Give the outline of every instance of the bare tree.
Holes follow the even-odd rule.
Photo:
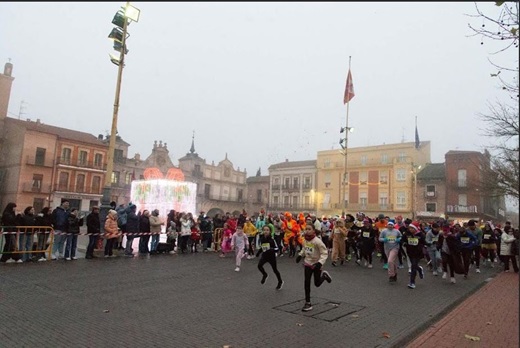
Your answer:
[[[510,95],[510,103],[499,101],[490,105],[488,112],[479,114],[480,119],[485,124],[485,128],[481,129],[483,135],[494,139],[493,144],[488,147],[493,153],[490,168],[482,171],[482,186],[486,194],[497,196],[502,195],[520,199],[519,190],[519,156],[520,152],[519,145],[519,110],[518,106],[519,96],[518,54],[519,40],[519,2],[495,2],[495,6],[501,8],[497,17],[489,16],[480,10],[475,2],[476,14],[469,16],[482,19],[482,26],[478,27],[468,24],[469,28],[473,31],[473,36],[480,36],[482,46],[485,39],[504,41],[504,46],[492,54],[496,54],[513,49],[516,57],[516,67],[504,67],[496,64],[489,60],[492,65],[497,69],[497,73],[490,76],[499,79],[503,90]],[[502,72],[513,73],[512,81],[507,81],[503,76]]]

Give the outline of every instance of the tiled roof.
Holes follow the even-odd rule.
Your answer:
[[[445,164],[443,163],[429,163],[431,164],[426,164],[424,168],[417,173],[417,179],[420,180],[445,179]]]
[[[315,160],[308,160],[304,161],[288,161],[275,164],[272,165],[268,168],[269,170],[274,169],[290,168],[299,167],[307,167],[312,166],[316,167],[317,161]]]
[[[91,134],[74,130],[53,126],[33,121],[29,121],[19,120],[7,117],[6,120],[6,127],[10,124],[21,126],[28,130],[38,132],[46,133],[55,135],[59,138],[72,140],[80,142],[87,143],[104,147],[108,146],[102,141],[95,136]]]

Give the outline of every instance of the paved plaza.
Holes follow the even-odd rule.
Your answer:
[[[103,258],[0,265],[0,346],[5,347],[295,347],[403,347],[497,275],[498,268],[483,268],[480,275],[472,269],[468,280],[458,275],[456,285],[427,273],[424,280],[417,279],[415,290],[407,289],[407,269],[399,270],[398,283],[390,284],[381,264],[377,261],[373,270],[358,266],[352,261],[336,268],[326,265],[333,279],[332,284],[324,283],[319,289],[312,285],[311,294],[314,309],[308,313],[301,312],[304,297],[302,265],[287,257],[278,258],[279,268],[285,283],[282,291],[275,290],[276,278],[267,263],[266,270],[270,276],[264,285],[260,284],[261,275],[256,266],[258,259],[244,260],[241,271],[235,272],[234,255],[221,259],[216,252],[204,253],[127,258],[123,256],[107,259]]]

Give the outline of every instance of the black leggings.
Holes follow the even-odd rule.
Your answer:
[[[316,287],[320,287],[324,280],[322,277],[322,273],[321,269],[318,269],[314,267],[306,266],[304,268],[304,281],[305,297],[305,301],[310,302],[311,279],[312,275],[314,275],[314,283]]]
[[[259,270],[262,274],[263,276],[267,276],[267,274],[264,269],[263,265],[266,263],[270,264],[277,278],[278,282],[282,282],[282,279],[280,274],[277,268],[276,256],[275,256],[274,252],[269,252],[268,254],[262,253],[262,255],[257,266]]]
[[[366,260],[369,264],[372,264],[372,256],[374,249],[375,248],[369,247],[364,247],[364,245],[361,249],[361,254],[362,258]]]
[[[443,272],[447,273],[447,269],[449,265],[450,277],[454,278],[454,268],[453,257],[447,253],[441,252]]]

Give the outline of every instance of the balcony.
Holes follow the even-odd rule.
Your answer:
[[[314,204],[288,204],[280,203],[278,204],[272,204],[267,206],[268,211],[269,210],[278,210],[297,211],[314,211],[316,208]]]
[[[53,160],[51,159],[32,156],[27,156],[26,160],[26,164],[29,165],[43,167],[52,168],[53,166]]]
[[[370,204],[352,203],[348,203],[346,207],[347,208],[347,212],[379,212],[392,211],[393,206],[391,205],[393,204]],[[343,209],[343,205],[340,203],[335,203],[334,206],[335,209]]]
[[[89,187],[77,188],[73,185],[63,185],[57,184],[55,185],[54,186],[54,191],[63,192],[75,193],[84,194],[102,194],[102,188],[98,187]]]
[[[476,205],[464,206],[466,205],[447,205],[446,209],[448,213],[454,213],[452,212],[459,213],[475,213],[479,212],[476,210],[478,210]]]
[[[36,185],[31,182],[27,182],[29,183],[23,183],[22,188],[23,192],[39,193],[44,194],[49,194],[51,191],[51,185],[36,184]]]
[[[57,164],[60,165],[73,166],[75,167],[92,169],[107,171],[106,170],[107,165],[105,164],[100,163],[91,161],[84,161],[80,160],[74,161],[69,158],[65,157],[60,157],[58,158],[57,159]],[[114,159],[114,163],[122,163],[115,160]]]
[[[232,197],[228,195],[223,195],[209,194],[205,193],[203,194],[199,193],[198,195],[197,193],[197,197],[201,199],[217,201],[230,202],[244,202],[244,198],[242,197]]]
[[[272,190],[279,190],[280,188],[280,184],[273,184],[272,186]]]

